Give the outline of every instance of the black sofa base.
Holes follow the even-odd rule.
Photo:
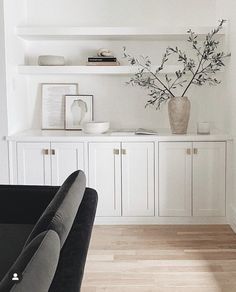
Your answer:
[[[0,186],[0,276],[0,281],[18,256],[22,249],[27,238],[37,221],[57,192],[60,187],[40,186]],[[49,290],[51,292],[79,292],[81,286],[88,249],[96,211],[98,197],[96,191],[87,187],[73,224],[69,234],[61,251],[59,262],[53,281]]]

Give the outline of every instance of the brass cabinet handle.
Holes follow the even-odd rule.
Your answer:
[[[45,155],[49,155],[49,150],[47,149],[43,149],[43,154]]]
[[[43,149],[43,154],[46,155],[56,155],[56,150],[55,149],[51,149],[49,152],[49,149]]]
[[[198,154],[198,149],[196,148],[195,147],[193,151],[195,155]]]
[[[191,155],[191,149],[189,148],[186,149],[186,154],[189,155]]]
[[[115,155],[119,155],[120,153],[119,149],[113,149],[113,154]]]
[[[122,149],[122,155],[126,155],[127,153],[126,149]]]

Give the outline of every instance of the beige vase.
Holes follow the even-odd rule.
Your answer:
[[[171,98],[168,104],[169,121],[170,121],[171,130],[173,134],[185,134],[187,133],[188,123],[189,121],[191,104],[188,98],[184,96],[185,97],[175,97]]]

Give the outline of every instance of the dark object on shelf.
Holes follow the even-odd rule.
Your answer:
[[[116,62],[117,60],[117,58],[115,57],[88,57],[88,62]]]
[[[0,269],[0,292],[10,292],[13,286],[14,292],[23,291],[46,292],[76,292],[80,291],[84,268],[97,205],[97,195],[96,191],[85,187],[85,174],[81,171],[77,171],[70,175],[61,187],[39,186],[8,186],[0,185]]]

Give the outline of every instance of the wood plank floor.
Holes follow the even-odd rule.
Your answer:
[[[180,292],[236,292],[236,236],[229,226],[225,225],[165,226],[95,226],[94,229],[87,261],[83,283],[82,292],[167,292],[171,291]]]

